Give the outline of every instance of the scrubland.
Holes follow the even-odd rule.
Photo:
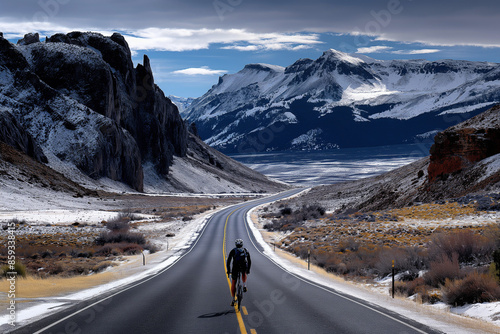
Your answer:
[[[457,200],[414,205],[396,209],[346,214],[328,213],[322,206],[315,204],[297,206],[297,202],[284,201],[271,205],[260,210],[260,222],[269,231],[274,233],[276,246],[301,258],[306,259],[330,272],[351,280],[375,283],[392,274],[393,264],[396,276],[395,293],[404,296],[410,296],[423,302],[435,303],[441,301],[454,306],[500,300],[500,214],[497,201],[489,198],[489,206],[480,205],[485,201]]]

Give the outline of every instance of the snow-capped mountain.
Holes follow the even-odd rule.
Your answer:
[[[380,61],[363,55],[343,53],[335,50],[329,50],[317,59],[301,59],[286,68],[267,64],[250,64],[238,73],[225,75],[203,96],[195,100],[184,113],[185,119],[196,123],[200,136],[210,145],[225,152],[244,153],[278,150],[294,150],[383,145],[420,141],[427,137],[432,139],[432,134],[475,115],[500,101],[500,64],[494,63],[453,60],[430,61],[422,60],[402,60]]]
[[[177,107],[182,117],[184,111],[188,108],[194,100],[194,98],[188,97],[189,98],[174,96],[176,95],[169,95],[168,97]]]

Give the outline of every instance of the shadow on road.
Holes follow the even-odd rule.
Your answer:
[[[220,312],[209,313],[202,315],[201,315],[197,318],[213,318],[235,313],[235,310],[233,309],[231,310]]]

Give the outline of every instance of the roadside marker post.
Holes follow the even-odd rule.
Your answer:
[[[392,298],[394,298],[395,290],[395,260],[392,260]]]
[[[310,249],[308,249],[308,270],[310,270]]]

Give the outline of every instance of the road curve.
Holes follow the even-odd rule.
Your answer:
[[[392,312],[364,302],[300,278],[284,270],[262,254],[262,250],[246,226],[246,213],[257,205],[287,197],[301,190],[296,189],[262,199],[251,201],[223,209],[211,217],[195,242],[174,264],[154,275],[120,289],[81,303],[16,330],[12,333],[82,333],[102,334],[145,333],[439,333],[424,325],[400,316]],[[243,300],[243,311],[238,313],[230,304],[229,282],[225,273],[225,258],[237,238],[242,238],[252,257],[252,269],[248,279],[248,291]]]

